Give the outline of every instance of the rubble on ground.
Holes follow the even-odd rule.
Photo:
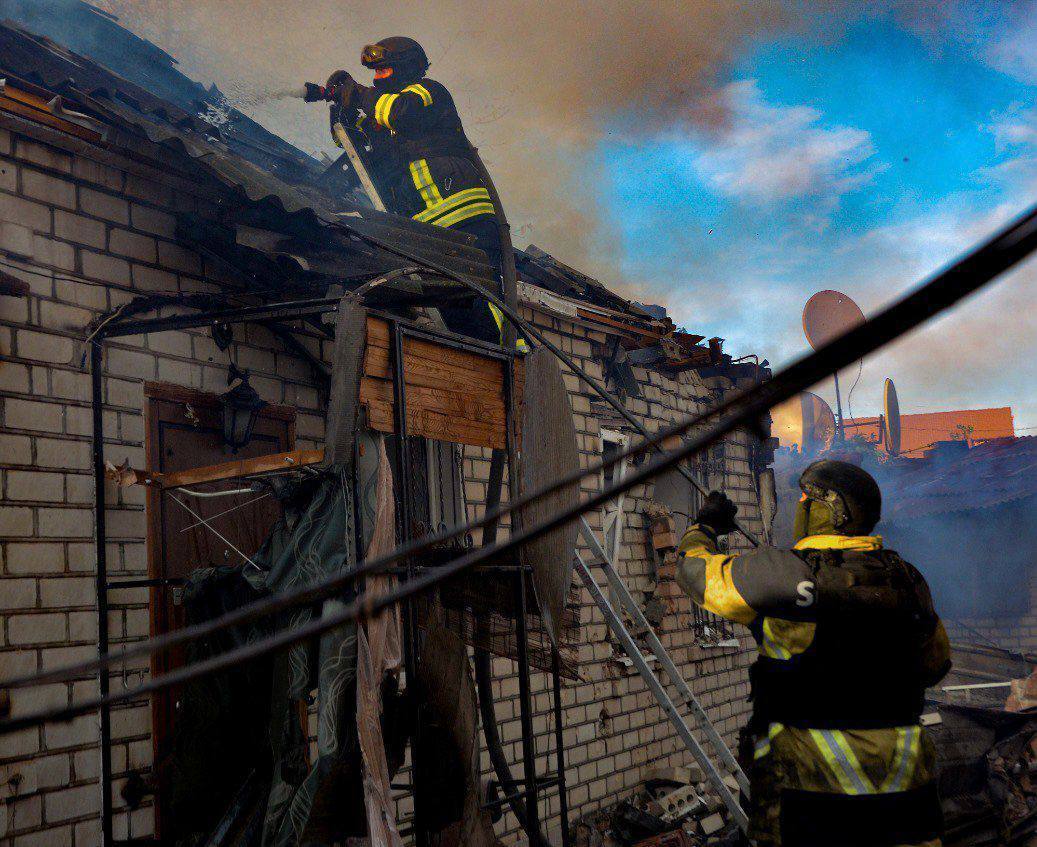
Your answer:
[[[696,766],[686,767],[657,767],[649,770],[640,786],[630,797],[575,821],[571,829],[571,843],[577,847],[695,847],[735,843],[738,828],[730,821],[723,803],[710,789],[701,771]]]

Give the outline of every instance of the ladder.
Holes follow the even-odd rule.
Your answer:
[[[749,797],[749,783],[747,777],[677,668],[617,572],[614,565],[585,518],[580,518],[580,533],[601,564],[613,594],[634,623],[635,633],[628,630],[621,617],[597,583],[587,563],[577,551],[575,558],[576,570],[602,613],[608,626],[618,640],[679,736],[718,794],[735,822],[744,833],[748,829],[748,818],[737,797],[692,732],[679,707],[687,707],[698,728],[702,731],[723,767],[734,776],[741,791]],[[677,698],[671,698],[664,685],[652,670],[635,639],[635,634],[642,637],[677,692]]]

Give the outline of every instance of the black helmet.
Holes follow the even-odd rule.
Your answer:
[[[821,460],[813,463],[805,469],[799,480],[800,487],[808,499],[826,504],[831,508],[833,525],[838,532],[848,535],[865,535],[872,531],[881,516],[881,493],[877,483],[869,473],[858,466],[847,462],[831,460]]]
[[[400,88],[418,81],[423,78],[430,64],[422,47],[413,39],[400,36],[394,36],[366,46],[362,52],[361,61],[364,66],[375,70],[375,84]]]

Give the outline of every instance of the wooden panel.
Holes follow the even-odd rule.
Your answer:
[[[448,348],[423,339],[404,338],[403,344],[408,434],[436,440],[502,449],[506,447],[506,414],[503,393],[504,362],[473,352]],[[388,322],[379,318],[369,317],[367,323],[367,347],[364,360],[364,374],[360,386],[360,402],[367,409],[369,427],[377,431],[391,433],[395,431],[395,411],[390,328]],[[516,407],[521,400],[524,370],[521,362],[516,362]]]
[[[7,84],[0,94],[0,109],[65,132],[88,141],[99,142],[101,138],[99,133],[57,116],[51,112],[45,100],[32,94],[11,87]]]

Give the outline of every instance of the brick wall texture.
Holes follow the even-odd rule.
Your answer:
[[[175,241],[176,213],[213,214],[220,197],[216,188],[135,162],[95,161],[0,129],[0,269],[30,284],[29,298],[0,297],[0,679],[95,656],[97,629],[93,576],[90,378],[82,363],[86,324],[144,291],[219,292],[231,284],[226,272]],[[297,408],[296,447],[320,446],[324,429],[324,404],[307,366],[260,327],[238,326],[231,351],[220,353],[205,332],[171,332],[106,343],[103,417],[106,459],[144,468],[144,380],[159,380],[210,392],[224,391],[229,360],[253,370],[252,383],[265,400]],[[564,731],[571,817],[619,800],[638,784],[646,765],[688,763],[690,759],[639,678],[619,661],[600,614],[583,592],[580,682],[563,685]],[[98,732],[95,714],[0,737],[0,844],[89,846],[98,843]],[[712,717],[730,742],[748,712],[746,670],[754,655],[744,629],[737,648],[704,648],[693,643],[690,602],[681,596],[664,621],[659,634]],[[119,791],[130,773],[151,768],[150,707],[143,697],[113,711],[115,837],[144,838],[154,832],[152,798],[129,810]],[[652,430],[714,402],[731,384],[723,378],[702,379],[689,371],[676,380],[637,370],[644,395],[626,406]],[[108,488],[109,567],[112,580],[147,577],[145,495],[140,488]],[[761,530],[757,495],[749,460],[750,436],[737,434],[711,455],[709,484],[725,484],[751,529]],[[656,590],[643,512],[652,488],[643,486],[628,495],[619,569],[637,598]],[[521,757],[517,677],[511,660],[494,660],[494,690],[505,751],[517,770]],[[109,625],[114,646],[149,635],[148,589],[112,592]],[[606,337],[560,320],[528,312],[598,380],[603,376],[594,350]],[[599,457],[602,415],[585,390],[567,375],[583,464]],[[96,694],[96,681],[87,679],[12,692],[14,715]],[[532,674],[538,771],[554,771],[550,679],[536,671]],[[485,494],[488,452],[468,448],[464,465],[471,511]],[[149,673],[145,659],[112,676],[113,690],[134,686]],[[508,841],[519,841],[515,819],[508,813],[497,826]],[[557,827],[558,801],[552,790],[545,806]],[[317,355],[329,358],[316,337],[301,339]],[[588,477],[583,490],[595,491],[599,480]],[[601,515],[590,514],[591,526],[600,527]]]

